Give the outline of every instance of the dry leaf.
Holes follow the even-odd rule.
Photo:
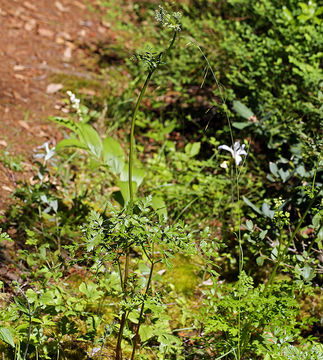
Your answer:
[[[88,32],[84,29],[83,29],[79,31],[78,34],[80,37],[86,37],[87,33]]]
[[[102,26],[106,27],[107,28],[111,28],[111,24],[107,22],[103,21],[101,21]]]
[[[37,8],[32,4],[27,1],[26,1],[22,4],[27,8],[31,10],[36,11],[37,11]]]
[[[106,28],[102,26],[98,26],[97,30],[98,30],[99,33],[104,35],[106,32]]]
[[[13,68],[14,71],[22,71],[26,69],[26,67],[22,65],[15,65]]]
[[[22,80],[26,80],[26,77],[20,74],[16,74],[13,76],[17,79]]]
[[[26,102],[27,102],[27,99],[26,99],[19,94],[19,93],[14,90],[13,89],[13,94],[15,99],[20,100]]]
[[[51,30],[43,28],[39,28],[38,30],[38,34],[44,37],[52,38],[54,36],[54,32]]]
[[[0,145],[4,146],[5,147],[9,146],[8,145],[6,141],[4,140],[0,140]]]
[[[53,94],[62,89],[63,88],[63,84],[53,83],[52,83],[48,85],[46,89],[46,93],[49,94]]]
[[[57,44],[61,44],[60,45],[65,43],[65,41],[63,37],[59,36],[57,36],[55,40]]]
[[[202,282],[203,285],[209,285],[207,286],[213,285],[213,282],[211,278],[210,278],[207,280]]]
[[[8,15],[7,14],[4,10],[0,8],[0,15],[4,16]]]
[[[78,7],[83,10],[87,7],[86,6],[78,1],[74,1],[73,3]]]
[[[27,31],[32,31],[36,26],[36,21],[33,19],[29,20],[29,21],[25,23],[24,28]]]
[[[42,130],[38,130],[37,132],[37,136],[41,137],[45,137],[46,138],[50,136]]]
[[[29,131],[31,130],[30,126],[23,120],[19,120],[18,122],[20,126],[24,128]]]
[[[2,189],[9,192],[13,192],[13,189],[5,185],[4,186],[3,184]]]
[[[55,5],[58,10],[62,12],[67,12],[69,9],[61,4],[59,1],[55,1]]]

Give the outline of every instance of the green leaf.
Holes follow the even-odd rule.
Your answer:
[[[268,232],[268,230],[264,230],[260,232],[259,237],[262,241],[263,240]]]
[[[53,291],[46,291],[39,299],[39,303],[45,305],[51,305],[55,304],[54,298],[55,296]]]
[[[278,168],[276,164],[272,162],[269,163],[269,168],[271,172],[275,177],[279,177],[278,170]]]
[[[0,339],[6,343],[12,346],[13,347],[15,347],[14,338],[13,340],[13,335],[10,329],[8,328],[1,327],[0,330]]]
[[[87,150],[88,149],[86,145],[80,141],[74,138],[70,138],[68,139],[64,139],[62,140],[56,145],[55,150],[59,151],[60,150],[66,148],[72,147],[76,148],[83,149]]]
[[[307,263],[302,270],[301,269],[302,275],[305,281],[310,281],[315,277],[315,273],[314,269],[312,269]]]
[[[263,203],[262,208],[262,210],[263,214],[271,219],[273,219],[275,214],[276,213],[272,210],[270,210],[270,206],[266,203]]]
[[[293,22],[294,20],[292,14],[289,9],[285,6],[283,6],[282,11],[282,13],[285,19],[289,22]]]
[[[124,201],[124,205],[126,205],[130,200],[129,183],[128,181],[117,181],[117,185],[120,189],[120,191],[122,195]],[[133,185],[133,192],[135,193],[137,189],[137,183],[133,181],[132,183]]]
[[[78,123],[77,123],[72,120],[59,117],[50,117],[50,121],[51,120],[59,124],[60,125],[65,127],[71,130],[77,134],[79,135],[79,130]]]
[[[247,220],[246,223],[247,229],[250,231],[252,231],[254,226],[253,222],[251,220]]]
[[[312,225],[313,223],[314,228],[318,228],[320,226],[321,220],[322,217],[320,213],[318,213],[313,217],[312,221]]]
[[[93,301],[98,299],[104,294],[103,291],[97,290],[98,285],[90,281],[86,283],[82,282],[79,287],[80,292],[81,292],[89,299],[93,300]]]
[[[28,300],[30,303],[34,303],[37,299],[38,297],[37,293],[33,290],[32,289],[28,289],[26,292],[26,297],[27,295]]]
[[[134,311],[131,311],[128,316],[128,319],[133,323],[137,324],[138,322],[139,315],[138,312]]]
[[[242,130],[247,127],[252,125],[254,123],[250,122],[234,122],[233,121],[232,126],[240,130]]]
[[[197,155],[198,154],[200,150],[201,144],[200,142],[196,142],[194,143],[188,143],[185,147],[185,152],[189,157],[193,157]]]
[[[278,170],[279,175],[281,178],[283,182],[283,183],[287,181],[286,180],[290,177],[290,173],[287,169],[285,172],[282,168]]]
[[[157,215],[161,215],[167,218],[168,214],[167,212],[167,208],[165,203],[163,199],[162,198],[157,196],[153,196],[152,199],[152,208],[159,214]]]
[[[103,141],[103,159],[104,163],[108,165],[114,173],[118,174],[123,170],[125,163],[124,158],[124,154],[121,145],[115,140],[111,137],[106,137]]]
[[[132,180],[134,182],[136,182],[137,188],[139,187],[143,180],[145,175],[145,171],[142,169],[135,167],[133,167]],[[129,165],[126,163],[121,173],[120,174],[120,180],[123,182],[127,182],[129,179]]]
[[[254,116],[254,114],[250,109],[240,102],[238,101],[233,101],[233,109],[242,117],[246,119],[249,119]]]
[[[255,205],[249,200],[244,196],[242,198],[245,203],[250,207],[257,213],[260,215],[263,215],[262,211]]]
[[[140,337],[142,342],[144,342],[149,339],[154,335],[152,326],[145,325],[141,325],[139,332]]]
[[[79,131],[80,141],[87,145],[88,148],[92,153],[93,154],[99,158],[101,154],[102,150],[102,142],[98,134],[94,128],[88,124],[84,123],[80,123],[79,125],[78,123]]]
[[[259,256],[258,258],[257,256],[256,262],[258,266],[262,266],[264,262],[264,260],[265,258],[261,256]]]

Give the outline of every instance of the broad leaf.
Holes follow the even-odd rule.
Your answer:
[[[189,157],[193,157],[197,155],[198,154],[200,150],[201,144],[200,142],[196,142],[194,143],[188,143],[185,147],[185,152]]]
[[[233,109],[242,117],[246,119],[249,119],[254,116],[254,114],[250,109],[240,102],[238,101],[233,101]]]
[[[278,170],[278,168],[276,164],[272,162],[269,163],[269,168],[271,172],[275,177],[279,177]]]
[[[281,178],[283,182],[283,183],[287,181],[289,178],[291,174],[288,170],[284,171],[282,168],[278,170],[279,175]]]
[[[272,210],[270,210],[270,206],[266,203],[263,203],[262,208],[262,210],[263,214],[271,219],[273,219],[275,214],[276,213]]]
[[[65,127],[71,130],[77,134],[79,135],[79,128],[78,126],[79,124],[72,120],[63,118],[61,117],[50,117],[50,121],[51,120],[59,124],[60,125]]]
[[[87,145],[88,148],[92,153],[93,154],[99,158],[101,154],[102,150],[102,142],[98,134],[94,128],[88,124],[83,123],[79,123],[78,126],[80,130],[79,134],[81,142],[82,142]]]
[[[93,301],[98,299],[103,295],[103,291],[99,290],[97,290],[98,285],[90,281],[86,282],[88,283],[83,282],[80,284],[79,289],[87,298],[93,300]]]
[[[120,189],[120,191],[124,201],[124,205],[126,205],[130,200],[129,182],[127,181],[117,181],[117,185]],[[137,189],[137,183],[133,181],[132,184],[133,188],[133,192],[135,193]]]
[[[0,339],[6,343],[12,346],[13,347],[15,347],[15,345],[12,333],[10,329],[8,328],[1,327],[0,330]]]
[[[252,125],[254,123],[250,122],[234,122],[233,121],[232,126],[240,130],[242,130],[247,127]]]
[[[262,211],[255,205],[249,200],[244,196],[242,198],[245,203],[250,207],[257,213],[260,215],[263,215]]]
[[[118,142],[111,137],[106,137],[103,141],[103,153],[102,151],[103,159],[104,163],[109,166],[114,173],[118,174],[123,170],[125,163],[124,158],[124,154],[122,148]]]
[[[144,325],[143,323],[140,328],[139,333],[141,341],[144,342],[149,339],[154,335],[152,326]]]
[[[64,139],[62,140],[56,145],[55,150],[59,150],[58,151],[62,149],[72,147],[82,149],[87,149],[87,146],[79,140],[72,138],[69,139]]]
[[[159,214],[157,215],[161,215],[167,218],[167,209],[166,205],[164,201],[161,197],[155,196],[153,196],[152,199],[152,208]]]

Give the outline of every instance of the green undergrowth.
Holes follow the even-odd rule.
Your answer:
[[[55,74],[50,82],[62,84],[62,115],[51,118],[62,131],[63,139],[57,144],[46,143],[36,150],[32,180],[17,185],[0,231],[0,252],[8,274],[0,283],[0,351],[6,360],[42,359],[135,359],[322,360],[320,311],[322,299],[322,144],[319,125],[321,73],[318,50],[322,8],[315,2],[276,1],[262,0],[253,9],[247,0],[213,1],[194,0],[157,8],[153,2],[102,1],[103,17],[116,34],[115,40],[79,45],[87,56],[81,60],[87,72],[83,75]],[[20,160],[4,152],[1,161],[12,170],[17,171]]]

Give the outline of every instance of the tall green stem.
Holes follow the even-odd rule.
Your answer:
[[[174,44],[178,32],[175,31],[171,42],[168,48],[163,52],[161,52],[159,56],[160,60],[159,64],[155,67],[150,69],[143,86],[138,97],[131,121],[130,140],[129,161],[128,180],[129,188],[130,206],[132,209],[134,197],[133,181],[132,180],[133,176],[134,156],[135,148],[134,143],[135,123],[136,119],[143,97],[145,93],[150,80],[153,74],[165,60]],[[122,358],[121,345],[123,333],[126,321],[126,313],[124,313],[121,318],[120,325],[117,342],[116,351],[116,360],[121,360]],[[125,298],[127,294],[127,283],[129,271],[129,246],[126,250],[125,271],[124,270],[123,289]],[[151,276],[150,276],[146,292],[148,292],[151,280]],[[140,320],[139,322],[137,331],[139,334]],[[142,317],[143,308],[142,306],[141,317]],[[151,274],[152,274],[153,267],[152,265]]]
[[[141,103],[147,87],[153,73],[151,70],[148,74],[144,84],[138,97],[135,109],[133,114],[131,123],[130,140],[129,162],[129,168],[128,172],[129,176],[128,182],[129,180],[129,187],[130,201],[132,204],[134,196],[132,180],[133,173],[134,147],[134,138],[135,122],[139,108]]]
[[[138,323],[134,337],[133,344],[133,348],[131,358],[131,360],[134,360],[135,355],[136,351],[137,345],[139,342],[139,334],[140,326],[142,322],[143,313],[146,300],[150,286],[153,272],[154,268],[154,263],[152,260],[151,265],[151,267],[147,284],[144,296],[144,298],[143,302],[141,306],[140,313],[138,321]]]

